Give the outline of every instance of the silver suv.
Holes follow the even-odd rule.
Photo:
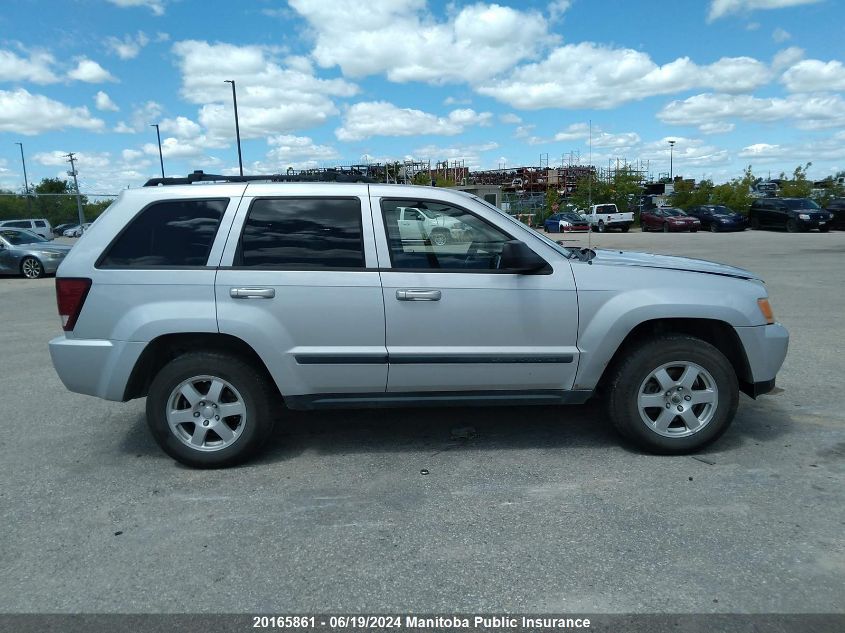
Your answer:
[[[68,390],[116,401],[145,397],[149,429],[164,451],[184,464],[204,467],[230,465],[253,455],[267,440],[282,406],[294,409],[438,405],[569,404],[599,397],[620,434],[652,452],[677,454],[696,450],[720,437],[735,416],[740,390],[752,397],[771,391],[787,350],[788,332],[773,319],[764,283],[750,271],[686,258],[562,247],[473,195],[446,189],[382,184],[254,181],[250,177],[211,184],[176,184],[224,177],[153,180],[158,185],[125,191],[76,244],[59,269],[55,286],[64,334],[49,343],[54,366]],[[428,232],[399,224],[416,215],[461,229],[436,242]]]

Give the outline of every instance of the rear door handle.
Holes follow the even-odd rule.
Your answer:
[[[401,301],[439,301],[441,298],[441,290],[435,290],[403,289],[396,291],[396,298]]]
[[[249,299],[264,298],[269,299],[275,297],[275,291],[273,288],[261,287],[242,287],[240,288],[230,288],[230,297],[237,299]]]

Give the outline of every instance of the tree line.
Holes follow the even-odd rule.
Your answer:
[[[28,218],[46,218],[52,226],[64,223],[78,223],[77,200],[73,186],[69,181],[58,178],[44,178],[38,184],[30,186],[30,193],[28,197],[20,192],[0,189],[0,220],[6,220]],[[112,199],[92,200],[83,194],[81,200],[86,221],[92,221],[102,213],[111,203]]]

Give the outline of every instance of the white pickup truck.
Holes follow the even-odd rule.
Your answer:
[[[593,229],[602,232],[612,228],[618,228],[623,232],[627,232],[633,222],[633,212],[620,212],[614,203],[592,205],[583,215],[590,224]]]
[[[397,223],[402,240],[409,241],[427,241],[436,246],[443,246],[450,242],[458,242],[469,241],[468,227],[457,219],[430,209],[413,207],[397,207],[398,214]]]

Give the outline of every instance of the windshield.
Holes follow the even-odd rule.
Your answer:
[[[17,245],[48,242],[48,240],[36,234],[23,230],[2,229],[4,230],[0,230],[0,237],[4,238],[10,245]]]
[[[809,199],[785,199],[784,201],[789,209],[820,209],[819,205],[813,201]]]
[[[679,209],[671,208],[663,208],[662,210],[665,216],[669,216],[678,217],[686,216],[686,213],[685,213]]]
[[[561,219],[574,222],[582,222],[584,221],[578,214],[574,213],[561,213]]]
[[[735,211],[723,205],[715,205],[708,208],[712,211],[714,215],[733,215]]]

